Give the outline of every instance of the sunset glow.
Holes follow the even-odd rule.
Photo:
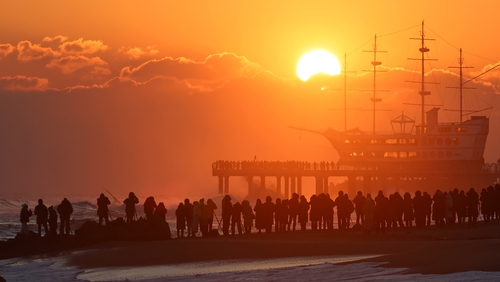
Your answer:
[[[420,109],[407,104],[420,103],[419,85],[405,82],[420,80],[419,62],[406,59],[419,57],[420,42],[408,38],[420,37],[421,21],[425,18],[426,36],[431,60],[426,60],[426,73],[441,84],[426,84],[428,104],[444,104],[441,98],[457,104],[458,69],[448,66],[457,66],[458,48],[463,48],[465,61],[471,68],[464,69],[464,78],[471,78],[500,61],[500,39],[488,35],[493,23],[483,20],[495,18],[500,4],[494,2],[472,10],[468,1],[314,1],[310,3],[273,1],[199,1],[195,3],[179,1],[31,1],[6,1],[2,5],[0,52],[0,128],[2,132],[0,168],[3,172],[0,192],[30,193],[34,198],[53,193],[60,195],[70,193],[94,197],[105,187],[120,198],[133,190],[139,196],[162,195],[166,197],[209,196],[217,192],[218,179],[211,175],[211,164],[216,160],[238,160],[258,158],[264,160],[338,161],[339,156],[321,136],[299,134],[288,126],[296,126],[317,130],[355,128],[365,131],[372,130],[373,66],[373,53],[363,53],[374,49],[373,35],[378,34],[377,47],[388,52],[378,54],[377,88],[388,91],[377,91],[377,107],[376,130],[392,131],[390,120],[403,113],[416,121],[420,119]],[[481,97],[469,101],[492,101],[500,89],[498,71],[493,71],[466,84]],[[494,107],[490,115],[491,131],[486,143],[485,162],[495,162],[500,156],[500,149],[493,145],[500,142],[500,107]],[[247,182],[231,179],[235,194],[245,195]],[[454,122],[458,115],[456,111],[441,111],[440,120]],[[339,58],[344,65],[343,54],[347,54],[347,76],[340,75]],[[463,110],[489,108],[481,105],[469,108],[465,104]],[[314,192],[312,188],[304,190],[306,196]],[[321,87],[327,87],[333,91],[320,91]],[[350,109],[363,109],[342,111],[344,105]],[[344,81],[348,90],[344,97]]]
[[[307,53],[301,57],[297,65],[296,72],[298,77],[303,81],[307,81],[311,76],[315,74],[320,73],[326,74],[331,76],[340,74],[341,70],[340,68],[340,64],[336,57],[332,54],[326,51],[320,50],[314,50]]]

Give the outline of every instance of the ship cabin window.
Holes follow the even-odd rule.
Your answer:
[[[429,154],[430,158],[435,158],[436,156],[435,152],[431,151]]]
[[[353,140],[352,144],[353,143],[354,144],[361,144],[361,141],[359,139]]]
[[[346,144],[350,144],[350,140],[347,139],[343,142]]]
[[[417,152],[413,151],[409,151],[411,152],[408,152],[408,157],[411,158],[416,158],[417,156]]]
[[[446,153],[446,157],[448,158],[452,158],[452,154],[453,155],[451,151],[447,151]]]
[[[427,144],[427,137],[426,139],[425,137],[421,139],[421,142],[423,146],[426,146]]]
[[[438,152],[438,156],[441,160],[444,156],[444,152],[440,151]]]
[[[443,140],[441,138],[437,138],[437,145],[442,145],[443,144]]]
[[[445,144],[449,146],[449,144],[450,146],[452,142],[450,138],[446,138],[445,140]]]
[[[384,158],[397,158],[398,156],[398,152],[385,152],[384,154]]]
[[[399,157],[402,158],[407,158],[407,154],[408,156],[407,152],[399,152]]]
[[[457,132],[464,133],[468,132],[468,127],[457,127],[456,130]]]
[[[376,156],[375,152],[369,152],[368,155],[368,157],[375,157]]]
[[[446,133],[451,132],[451,127],[439,127],[438,130],[439,133]]]
[[[398,139],[386,139],[386,144],[398,144]]]
[[[348,155],[351,157],[363,157],[364,153],[363,155],[363,152],[352,152]]]
[[[426,159],[427,157],[428,159],[428,152],[424,151],[423,153],[422,151],[422,158]]]
[[[455,145],[459,145],[460,143],[460,139],[458,138],[454,138],[453,141],[454,146]]]
[[[399,139],[399,144],[407,144],[407,139]]]
[[[428,140],[429,142],[428,141],[429,145],[432,145],[430,146],[434,145],[435,141],[435,139],[433,138],[431,138]]]
[[[377,139],[371,139],[370,142],[370,144],[374,145],[378,143]]]
[[[408,139],[408,144],[413,145],[417,145],[417,139],[413,138],[409,138],[411,139]]]

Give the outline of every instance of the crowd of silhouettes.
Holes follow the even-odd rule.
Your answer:
[[[360,190],[352,200],[343,191],[339,191],[337,197],[333,199],[327,194],[312,195],[309,199],[294,192],[289,200],[278,198],[274,201],[269,195],[264,200],[256,199],[253,209],[248,200],[234,203],[229,195],[225,195],[222,201],[222,208],[220,225],[223,235],[250,234],[254,228],[257,233],[295,231],[300,225],[300,230],[306,230],[308,222],[311,230],[329,230],[334,229],[334,216],[336,211],[337,229],[344,230],[355,226],[366,233],[377,232],[385,233],[388,228],[405,228],[430,226],[432,222],[438,227],[449,225],[466,223],[470,225],[475,225],[479,216],[486,223],[493,219],[500,219],[500,185],[483,189],[479,195],[474,188],[470,188],[467,192],[456,189],[446,192],[438,190],[432,196],[426,192],[416,191],[413,197],[408,191],[401,196],[398,191],[387,196],[380,190],[374,198],[370,194],[364,195]],[[184,238],[184,229],[188,230],[187,237],[193,237],[197,236],[199,226],[203,236],[214,235],[203,229],[203,218],[213,217],[213,210],[207,209],[206,217],[202,211],[208,206],[203,203],[203,199],[191,205],[188,198],[184,203],[180,203],[176,212],[176,218],[178,238]],[[354,212],[355,220],[351,219]]]
[[[225,235],[250,234],[254,228],[257,233],[295,231],[300,225],[300,230],[306,230],[309,221],[311,230],[334,230],[334,216],[337,212],[337,229],[344,230],[356,226],[368,233],[375,231],[385,233],[387,228],[412,228],[414,223],[417,228],[428,226],[433,222],[437,227],[466,223],[471,226],[477,224],[478,217],[482,217],[482,221],[487,223],[491,220],[500,218],[500,184],[483,189],[480,194],[472,187],[467,192],[456,189],[449,191],[437,190],[432,196],[426,192],[416,191],[413,197],[408,191],[402,196],[398,191],[386,197],[381,190],[373,199],[370,193],[365,196],[360,190],[352,200],[343,191],[339,191],[335,200],[328,194],[313,195],[308,199],[295,193],[288,199],[266,197],[264,202],[257,198],[253,209],[248,200],[234,203],[228,194],[223,197],[221,205],[221,220],[215,213],[218,207],[212,199],[201,199],[192,203],[186,198],[183,203],[179,203],[175,212],[177,238],[205,236],[219,235],[219,230]],[[34,211],[40,237],[43,226],[45,234],[57,235],[57,219],[58,213],[60,218],[60,234],[70,234],[69,218],[73,211],[71,204],[65,197],[55,210],[51,205],[48,209],[40,198]],[[147,197],[143,204],[146,221],[157,221],[166,222],[167,210],[163,202],[156,204],[154,197]],[[132,191],[124,201],[126,222],[130,223],[138,219],[135,206],[140,201]],[[97,212],[100,227],[104,221],[108,226],[110,214],[108,207],[111,203],[105,195],[101,194],[97,201]],[[23,204],[20,216],[22,227],[20,234],[28,234],[29,230],[27,224],[32,213],[27,204]],[[218,227],[214,228],[214,216]],[[351,217],[355,212],[355,222]]]
[[[67,198],[64,198],[61,203],[57,207],[57,212],[52,205],[48,208],[43,204],[43,199],[38,199],[38,205],[35,207],[34,214],[36,217],[36,222],[38,227],[38,231],[37,235],[41,237],[42,235],[42,227],[44,228],[45,236],[49,235],[53,236],[57,234],[58,213],[60,218],[60,234],[70,234],[70,216],[73,212],[73,207]],[[20,221],[22,224],[20,235],[29,235],[29,228],[27,224],[33,214],[33,212],[29,209],[27,204],[22,204],[22,208],[20,214]]]

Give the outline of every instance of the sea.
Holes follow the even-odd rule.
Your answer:
[[[17,197],[13,199],[0,198],[0,240],[4,241],[15,237],[17,233],[21,230],[20,213],[22,204],[27,204],[29,208],[33,211],[38,203],[38,199],[29,199],[22,197]],[[72,234],[87,221],[98,221],[96,199],[80,198],[73,199],[68,198],[71,202],[74,210],[71,216],[70,223]],[[175,213],[179,199],[172,199],[166,203],[167,212],[166,219],[171,230],[172,238],[176,238]],[[121,204],[111,204],[109,208],[111,219],[115,219],[119,217],[125,218],[125,205]],[[47,207],[54,206],[55,209],[61,202],[62,198],[44,199],[44,203]],[[37,232],[36,217],[34,214],[30,219],[28,226],[31,231]],[[138,204],[136,208],[138,218],[144,216],[142,205]],[[42,234],[44,234],[43,227]]]

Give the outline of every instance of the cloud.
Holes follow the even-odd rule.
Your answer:
[[[182,57],[176,59],[169,57],[157,60],[157,59],[148,61],[134,68],[130,67],[123,67],[120,73],[120,79],[124,81],[132,81],[136,84],[143,84],[157,78],[170,79],[175,79],[179,81],[183,81],[189,88],[202,90],[204,92],[213,90],[223,86],[228,80],[240,77],[252,77],[263,70],[260,65],[249,61],[246,57],[237,55],[233,53],[222,53],[208,56],[204,61],[198,62]]]
[[[48,79],[44,78],[33,77],[29,77],[18,75],[19,76],[14,76],[0,77],[0,88],[10,91],[20,91],[24,92],[31,91],[46,91],[48,84]]]
[[[19,61],[24,62],[28,62],[45,58],[50,57],[58,56],[60,54],[48,47],[43,47],[39,44],[33,44],[29,41],[25,40],[18,43],[17,46],[18,55],[17,57]]]
[[[68,37],[61,35],[57,35],[57,36],[50,38],[52,37],[43,37],[45,38],[41,41],[43,42],[50,43],[54,42],[58,42],[60,43],[64,42],[68,40]]]
[[[66,54],[92,54],[100,51],[104,51],[108,49],[108,46],[104,44],[102,40],[84,40],[81,38],[76,40],[63,42],[59,47],[61,53]]]
[[[90,74],[94,76],[107,75],[111,73],[106,62],[99,57],[88,58],[82,55],[75,56],[69,56],[61,58],[51,60],[46,66],[48,68],[54,68],[59,69],[65,74],[70,74],[85,68],[90,69]]]
[[[8,44],[0,44],[0,59],[2,59],[6,57],[15,50],[15,47],[13,45],[6,43]]]
[[[145,56],[151,56],[156,54],[160,52],[152,47],[154,46],[149,46],[145,48],[135,47],[124,47],[120,48],[119,52],[124,54],[131,59],[137,60],[138,59]]]

